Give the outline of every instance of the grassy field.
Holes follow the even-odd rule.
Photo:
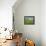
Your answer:
[[[25,25],[29,25],[33,24],[33,20],[25,19],[24,18],[24,23]]]

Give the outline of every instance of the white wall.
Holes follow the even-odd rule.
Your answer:
[[[42,44],[41,46],[46,46],[46,0],[41,0],[41,2],[40,2],[40,0],[30,0],[31,2],[28,2],[28,3],[25,2],[24,3],[22,2],[22,4],[18,6],[16,9],[16,5],[14,5],[14,9],[15,10],[14,13],[15,13],[15,21],[16,23],[15,23],[15,26],[17,28],[18,31],[23,32],[25,37],[26,36],[26,32],[28,34],[29,33],[31,35],[31,39],[33,36],[36,41],[38,41],[39,39],[41,39],[41,43],[40,43],[40,40],[39,43],[37,42],[38,44],[37,45],[39,44],[39,43]],[[32,25],[29,25],[27,26],[27,25],[24,25],[24,23],[23,24],[24,21],[23,19],[25,14],[26,16],[31,15],[32,16],[32,15],[35,15],[37,21],[36,21],[36,25],[34,25],[32,26]],[[41,3],[41,9],[40,9],[40,3]],[[41,22],[39,22],[40,18],[41,18]],[[40,34],[41,34],[41,37],[40,37]],[[42,11],[40,12],[40,10]],[[41,12],[41,15],[40,15]],[[28,5],[28,4],[30,4]],[[30,6],[30,5],[32,5]],[[19,6],[21,6],[19,7]],[[30,8],[32,8],[30,9]],[[17,9],[19,9],[17,10]],[[34,12],[34,11],[36,11]],[[16,13],[16,12],[18,12]],[[40,17],[40,16],[42,16]],[[22,19],[20,20],[20,19]],[[16,20],[18,20],[16,21]],[[40,24],[40,23],[42,23]],[[37,34],[39,34],[37,35]],[[35,4],[34,4],[35,3]],[[32,7],[31,7],[32,6]],[[29,9],[28,9],[29,8]],[[32,10],[31,9],[32,9]],[[39,14],[38,14],[39,13]],[[40,27],[39,27],[40,26]],[[36,39],[35,38],[36,38]]]
[[[46,0],[42,0],[41,3],[41,34],[42,46],[46,46]]]
[[[0,0],[0,27],[6,27],[10,29],[12,28],[12,8],[13,4],[17,1],[15,0]]]
[[[41,29],[41,21],[40,23],[41,19],[41,0],[24,0],[22,1],[24,2],[20,3],[21,4],[16,7],[18,8],[14,7],[13,11],[14,9],[14,13],[15,19],[14,17],[15,21],[15,28],[19,31],[17,32],[22,32],[23,33],[25,38],[28,37],[26,38],[31,39],[35,41],[36,45],[37,46],[42,46],[40,45],[41,43],[41,33],[40,35]],[[35,24],[33,25],[24,25],[24,16],[35,16]],[[16,6],[15,4],[14,6]]]

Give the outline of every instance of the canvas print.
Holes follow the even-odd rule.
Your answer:
[[[31,25],[35,24],[35,16],[24,16],[24,25]]]

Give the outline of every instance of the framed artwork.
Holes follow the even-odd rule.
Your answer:
[[[35,23],[35,16],[24,16],[24,25],[34,25]]]

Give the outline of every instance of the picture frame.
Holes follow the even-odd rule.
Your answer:
[[[24,25],[34,25],[35,23],[35,16],[24,16]]]

